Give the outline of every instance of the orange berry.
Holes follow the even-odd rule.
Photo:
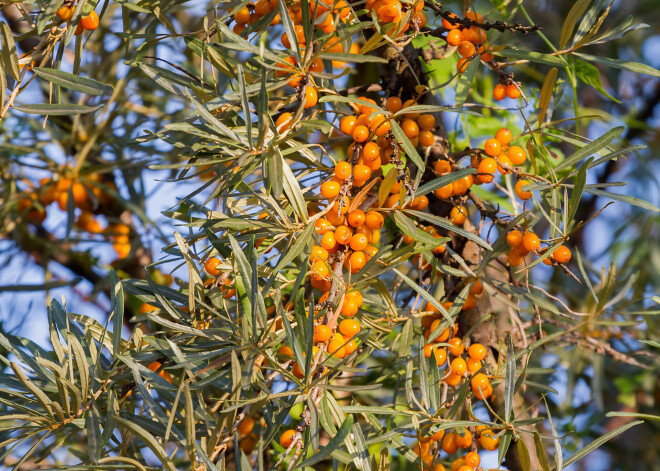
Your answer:
[[[290,430],[287,430],[281,435],[280,440],[280,445],[284,448],[288,449],[294,442],[294,437],[296,433],[296,431],[292,429],[288,429]]]
[[[383,136],[389,132],[391,128],[390,122],[385,115],[381,113],[377,113],[374,117],[369,120],[369,124],[368,126],[371,132],[373,132],[375,136]]]
[[[414,210],[416,210],[421,211],[427,207],[429,203],[428,198],[424,195],[418,197],[413,200],[411,205]]]
[[[210,276],[215,277],[219,276],[221,272],[220,271],[218,267],[221,263],[219,259],[215,257],[210,257],[205,263],[204,268],[205,270]]]
[[[246,25],[247,25],[250,19],[250,11],[246,6],[243,7],[234,14],[234,20],[237,24]],[[286,46],[289,47],[291,46]]]
[[[352,170],[350,163],[342,161],[343,162],[338,162],[335,166],[335,172],[334,170],[335,175],[338,179],[343,180],[351,176]]]
[[[319,260],[326,261],[329,255],[327,251],[327,250],[322,247],[315,245],[314,245],[312,249],[312,254],[310,258],[313,261]]]
[[[473,294],[469,293],[462,307],[461,308],[462,311],[467,311],[475,308],[476,306],[476,298]]]
[[[456,453],[458,449],[458,446],[456,441],[457,433],[446,433],[443,439],[442,444],[442,450],[447,453],[450,454]],[[460,375],[459,380],[460,382]]]
[[[334,356],[338,358],[342,358],[346,356],[346,351],[344,345],[346,342],[341,334],[335,334],[332,339],[328,345],[327,350],[329,354]]]
[[[485,430],[482,434],[480,438],[480,443],[482,447],[486,450],[491,451],[495,451],[499,446],[499,438],[495,438],[495,434],[490,430]]]
[[[513,165],[509,157],[505,154],[500,154],[497,158],[498,167],[497,167],[500,172],[504,175],[511,173],[511,169],[513,168]]]
[[[495,138],[501,145],[503,147],[509,146],[509,145],[511,141],[512,135],[511,131],[507,128],[501,128],[495,133]]]
[[[283,132],[291,128],[293,116],[290,112],[285,112],[280,115],[276,120],[276,128],[279,132]]]
[[[321,246],[327,250],[331,250],[334,249],[337,243],[336,241],[334,232],[331,231],[326,233],[322,236],[321,242]]]
[[[509,98],[513,99],[517,99],[521,94],[517,87],[516,86],[512,84],[508,84],[506,87],[506,93]]]
[[[403,103],[402,105],[402,101],[399,97],[395,96],[392,96],[387,99],[387,103],[386,106],[388,111],[394,114],[395,113],[402,109]]]
[[[348,135],[352,135],[355,128],[357,124],[357,119],[353,116],[344,116],[340,121],[340,128],[341,132]]]
[[[314,330],[314,337],[313,339],[315,343],[321,343],[326,341],[330,339],[332,335],[332,330],[326,325],[317,325]]]
[[[466,465],[474,468],[475,467],[479,466],[480,462],[480,457],[478,453],[473,451],[467,453],[465,457],[465,461]]]
[[[357,342],[355,340],[351,340],[345,344],[344,348],[346,355],[350,355],[351,354],[355,351],[357,350],[358,346]]]
[[[354,166],[353,173],[354,179],[357,180],[366,182],[371,176],[372,172],[370,168],[363,164],[359,164]]]
[[[368,211],[365,216],[365,224],[369,229],[373,230],[377,230],[383,227],[384,223],[384,219],[382,215],[378,212],[374,211]]]
[[[493,96],[494,100],[499,101],[503,100],[506,96],[507,95],[506,86],[502,84],[498,84],[494,87],[493,92]]]
[[[407,108],[418,105],[417,104],[417,102],[413,99],[408,99],[410,100],[406,100],[403,104],[403,109]],[[419,112],[409,112],[404,114],[406,118],[414,120],[418,118],[420,114]]]
[[[468,352],[469,357],[475,360],[480,361],[485,359],[487,353],[486,349],[483,345],[478,343],[474,343],[469,347]]]
[[[339,330],[341,334],[348,338],[354,337],[356,335],[360,332],[361,328],[360,324],[356,321],[352,319],[345,319],[340,322],[339,326]]]
[[[449,344],[448,350],[450,354],[456,357],[461,356],[464,350],[464,345],[461,339],[456,337],[452,337],[454,338],[449,339],[447,343]]]
[[[480,14],[472,10],[471,10],[466,14],[466,18],[478,23],[483,23],[484,19],[484,17]]]
[[[353,138],[355,141],[360,143],[364,142],[368,139],[369,135],[369,129],[364,125],[357,125],[354,129],[352,134]]]
[[[511,146],[508,151],[508,155],[511,161],[515,165],[522,165],[525,161],[527,157],[526,153],[524,149],[518,146]]]
[[[494,157],[499,155],[501,151],[501,145],[500,143],[497,139],[491,138],[485,142],[484,148],[487,154],[490,156]]]
[[[458,23],[459,18],[456,14],[452,13],[450,13],[446,16],[449,16],[452,20],[456,19],[456,22],[452,22],[447,19],[443,18],[442,19],[442,26],[447,29],[450,30],[455,30],[459,28],[461,26],[459,22]]]
[[[464,224],[467,218],[468,214],[467,209],[463,206],[456,206],[451,209],[450,215],[450,219],[453,224],[458,226]]]
[[[462,57],[471,57],[475,54],[476,50],[474,44],[468,41],[461,41],[458,46],[457,50],[459,54]]]
[[[241,421],[238,426],[238,432],[243,435],[247,435],[251,433],[254,427],[255,422],[254,418],[250,417],[247,417],[242,420]]]
[[[358,272],[363,268],[366,263],[366,256],[364,252],[360,251],[355,251],[350,255],[349,259],[349,264],[351,273],[354,274]]]
[[[96,29],[99,25],[99,18],[95,11],[92,11],[90,14],[80,19],[80,23],[85,30],[92,30]]]
[[[330,271],[326,262],[319,260],[313,263],[312,270],[312,276],[318,279],[326,279],[330,275]]]
[[[71,19],[73,15],[74,11],[74,9],[64,5],[59,8],[56,12],[56,17],[61,20],[63,21],[67,21]]]
[[[491,157],[484,158],[480,163],[479,162],[477,179],[483,183],[489,183],[493,180],[493,176],[497,170],[497,161]]]
[[[456,438],[456,442],[459,447],[463,449],[469,448],[472,443],[473,439],[471,432],[469,430],[465,430],[465,435],[457,435]]]
[[[331,230],[332,225],[327,219],[321,218],[317,219],[315,223],[315,227],[320,235],[323,235]]]
[[[323,183],[320,190],[322,196],[328,199],[332,199],[339,195],[341,189],[341,185],[337,182],[332,180],[330,180]]]
[[[452,29],[447,35],[447,43],[452,46],[458,46],[462,40],[462,35],[461,31],[457,29]]]
[[[340,244],[345,245],[349,244],[353,236],[353,231],[348,227],[344,225],[341,225],[336,228],[334,233],[336,241]]]
[[[465,57],[458,60],[457,65],[457,72],[461,74],[464,73],[469,63],[470,59]]]
[[[318,103],[318,94],[316,88],[312,86],[308,85],[305,88],[305,103],[304,107],[305,109],[313,107]]]
[[[490,385],[490,383],[487,376],[482,373],[478,373],[472,377],[471,381],[471,385],[473,389],[477,390],[479,389],[483,390],[487,389]]]
[[[368,245],[368,240],[366,234],[355,234],[350,241],[350,249],[357,251],[364,250]]]
[[[563,264],[568,263],[571,259],[572,255],[570,249],[564,246],[560,246],[552,253],[552,257],[559,263]]]
[[[417,122],[420,130],[430,130],[434,128],[435,126],[436,121],[434,116],[430,114],[422,114],[417,118]]]
[[[509,253],[507,257],[507,261],[512,267],[516,267],[523,263],[524,257],[521,253],[514,249],[512,249]]]
[[[419,135],[419,128],[417,124],[414,120],[410,119],[406,119],[402,122],[401,127],[404,133],[409,139],[413,139]]]
[[[472,373],[473,374],[480,370],[482,368],[482,364],[481,361],[472,359],[473,358],[468,358],[467,362],[467,366],[468,372]]]
[[[429,147],[433,145],[435,141],[435,137],[431,131],[427,130],[422,130],[419,134],[419,144],[423,147]]]
[[[524,200],[528,200],[532,198],[532,194],[531,191],[527,191],[522,189],[522,187],[531,184],[526,180],[520,180],[516,183],[515,188],[515,192],[519,199]]]
[[[348,213],[348,222],[350,226],[357,227],[362,226],[365,222],[365,215],[364,211],[360,210],[359,208]]]
[[[365,104],[358,104],[357,106],[359,110],[360,113],[363,114],[369,115],[377,110],[376,109],[376,108],[369,106]],[[371,103],[376,106],[376,102],[372,99],[365,97],[358,97],[359,100],[369,102],[367,103]]]
[[[521,246],[523,242],[523,235],[520,231],[516,230],[512,230],[507,234],[506,239],[508,245],[513,248],[516,248]]]
[[[374,160],[380,157],[380,148],[376,142],[370,141],[365,144],[362,150],[362,156],[364,157],[365,161]]]
[[[463,358],[459,357],[458,357],[451,361],[450,366],[453,374],[464,375],[467,371],[467,366],[466,362]]]
[[[536,250],[540,247],[540,239],[535,233],[531,232],[526,232],[523,237],[523,246],[526,250],[530,252]]]

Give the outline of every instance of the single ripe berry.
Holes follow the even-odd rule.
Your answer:
[[[315,245],[314,245],[312,249],[312,254],[310,258],[312,262],[319,260],[326,261],[327,261],[329,255],[327,251],[327,250],[322,247]]]
[[[508,147],[511,141],[512,135],[511,131],[507,128],[500,128],[496,133],[495,135],[495,139],[500,143],[502,147]]]
[[[215,277],[219,276],[221,272],[220,272],[219,268],[218,268],[221,263],[219,259],[215,257],[210,257],[206,262],[204,266],[205,271],[211,276]]]
[[[459,28],[460,27],[460,23],[458,22],[459,18],[456,14],[452,13],[450,13],[447,15],[451,20],[455,20],[457,22],[452,22],[447,19],[443,18],[442,19],[442,25],[445,29],[450,30],[454,30]]]
[[[318,100],[318,94],[316,88],[312,86],[308,85],[305,88],[305,103],[304,107],[305,109],[313,107],[317,104]]]
[[[370,141],[365,144],[362,150],[362,155],[366,161],[370,161],[375,160],[380,157],[380,148],[376,142]]]
[[[377,230],[383,227],[384,223],[384,219],[382,215],[378,212],[374,211],[368,211],[365,216],[365,223],[368,228],[372,230]]]
[[[364,142],[368,139],[369,135],[369,130],[367,126],[363,125],[357,125],[354,129],[352,134],[353,138],[355,141],[360,143]]]
[[[456,442],[459,447],[463,449],[465,449],[469,448],[472,443],[473,439],[471,432],[468,430],[466,430],[464,435],[457,435],[456,438]]]
[[[350,247],[352,250],[359,251],[364,250],[368,245],[368,237],[364,234],[359,233],[352,236],[350,243]]]
[[[276,123],[276,128],[279,132],[283,132],[291,128],[292,118],[293,120],[293,116],[290,112],[285,112],[280,115],[277,119],[275,125]]]
[[[506,98],[507,93],[506,90],[506,86],[502,84],[498,84],[494,87],[493,92],[493,96],[494,100],[499,101],[504,100],[502,99]]]
[[[296,431],[292,429],[286,431],[281,435],[280,440],[280,445],[283,447],[288,449],[293,443],[294,441],[294,437],[296,433]]]
[[[351,176],[352,170],[350,163],[342,161],[343,162],[338,162],[335,166],[335,175],[338,179],[343,180]]]
[[[447,43],[452,46],[458,46],[462,40],[462,35],[461,31],[457,29],[452,29],[447,35]]]
[[[247,25],[250,20],[250,11],[246,6],[238,10],[234,15],[234,20],[237,24],[246,25]],[[286,47],[289,49],[290,45]]]
[[[403,105],[401,98],[400,98],[396,96],[393,96],[388,98],[387,103],[387,110],[392,113],[395,113],[402,109]]]
[[[485,152],[490,156],[494,157],[499,155],[501,151],[501,145],[500,143],[497,139],[491,138],[485,142],[484,149],[485,147]]]
[[[518,146],[511,146],[508,151],[508,155],[511,161],[515,165],[522,165],[525,161],[527,157],[526,153],[524,149]]]
[[[482,183],[489,183],[493,180],[493,176],[497,169],[497,161],[491,157],[483,159],[480,163],[478,167],[478,172],[477,179]]]
[[[478,453],[473,451],[467,453],[465,457],[465,461],[466,465],[474,468],[475,467],[479,466],[480,462],[480,457]]]
[[[526,250],[530,252],[536,250],[540,248],[540,239],[535,233],[531,232],[526,232],[523,237],[523,246]]]
[[[321,239],[321,245],[324,249],[329,250],[330,250],[334,249],[337,243],[336,241],[334,232],[331,231],[324,234]]]
[[[427,130],[421,130],[418,137],[419,141],[419,145],[423,147],[428,147],[432,146],[435,141],[435,137],[431,131]]]
[[[56,14],[57,18],[63,21],[67,21],[71,19],[73,15],[74,11],[74,9],[64,5],[59,8],[56,12]]]
[[[96,29],[99,25],[99,18],[95,11],[92,11],[89,15],[84,17],[80,19],[80,23],[85,30],[92,30]]]
[[[468,213],[467,210],[464,206],[456,206],[451,209],[450,215],[450,219],[454,225],[462,225],[466,221]]]
[[[467,366],[466,362],[463,358],[459,357],[455,358],[451,362],[450,366],[453,374],[464,375],[467,371]]]
[[[356,228],[362,226],[365,222],[366,217],[364,211],[356,209],[348,213],[348,221],[349,225]]]
[[[464,73],[467,68],[469,64],[470,59],[466,57],[462,57],[457,63],[457,72],[461,74]]]
[[[321,186],[321,195],[328,199],[332,199],[339,195],[341,189],[341,185],[338,182],[331,180],[324,182]]]
[[[344,116],[340,121],[340,131],[345,134],[352,135],[355,128],[357,124],[357,119],[353,116]]]
[[[447,433],[444,437],[442,443],[442,450],[447,453],[450,454],[456,453],[458,446],[456,442],[456,438],[457,434],[453,433]],[[460,381],[460,376],[459,379]]]
[[[334,233],[337,243],[344,245],[348,245],[353,237],[353,233],[351,229],[344,225],[341,225],[336,228]]]
[[[473,43],[464,40],[459,43],[457,51],[461,57],[471,57],[475,54],[476,50],[475,46]]]
[[[506,87],[506,93],[509,98],[513,99],[517,99],[521,94],[519,90],[516,86],[512,84],[508,84]]]
[[[470,346],[468,350],[468,354],[470,358],[479,361],[485,359],[487,353],[486,349],[483,345],[478,343],[475,343]]]
[[[344,345],[346,343],[342,335],[336,332],[328,345],[327,350],[329,354],[337,357],[338,358],[342,358],[346,356],[346,353]]]
[[[414,210],[421,211],[427,207],[429,203],[428,198],[424,195],[417,197],[413,200],[411,205]]]
[[[434,116],[430,114],[422,114],[417,118],[417,122],[419,126],[420,130],[430,130],[434,128],[435,127],[435,123],[436,121]]]
[[[449,339],[447,343],[449,344],[448,350],[450,354],[457,357],[461,355],[462,355],[463,352],[465,347],[461,339],[457,337],[452,337],[454,338]]]
[[[467,366],[468,372],[472,373],[473,374],[480,370],[482,368],[482,364],[481,361],[472,359],[473,358],[468,358],[467,362]]]
[[[374,117],[369,120],[368,125],[370,131],[374,133],[374,135],[379,137],[383,136],[389,132],[391,128],[390,122],[385,115],[381,113],[377,113]]]
[[[368,166],[361,164],[356,164],[353,170],[353,175],[355,180],[365,182],[371,178],[372,171]]]
[[[524,200],[528,200],[532,198],[532,194],[531,191],[527,191],[522,189],[522,187],[531,184],[526,180],[520,180],[516,183],[515,188],[515,192],[519,199]]]
[[[255,422],[254,418],[250,417],[246,417],[239,423],[238,428],[238,432],[243,435],[247,435],[251,433],[254,427]]]
[[[340,322],[339,326],[339,330],[341,334],[348,338],[354,337],[356,335],[360,332],[361,328],[360,324],[356,321],[352,319],[345,319]]]
[[[366,263],[366,256],[364,252],[360,251],[356,251],[351,254],[349,258],[349,262],[350,270],[352,274],[356,274],[358,272],[363,268]]]
[[[523,235],[520,231],[516,230],[512,230],[507,234],[506,239],[508,245],[513,248],[516,248],[521,246],[523,242]]]
[[[499,446],[499,442],[500,442],[499,438],[495,438],[494,433],[490,430],[488,430],[483,432],[480,438],[480,443],[482,447],[486,450],[491,451],[495,451]]]
[[[401,127],[404,133],[409,139],[413,139],[419,135],[419,126],[414,120],[410,119],[406,119],[402,122]]]
[[[570,249],[564,246],[560,246],[552,253],[552,257],[559,263],[563,264],[568,263],[571,259],[572,255]]]
[[[451,165],[449,161],[445,160],[437,160],[434,165],[434,169],[437,173],[442,174],[443,174],[451,172]]]
[[[319,343],[324,342],[330,339],[332,335],[332,330],[326,325],[317,325],[314,330],[314,335],[313,339],[315,343]]]
[[[502,153],[497,157],[498,165],[498,170],[504,175],[511,173],[511,169],[513,168],[513,165],[510,159],[506,154]]]

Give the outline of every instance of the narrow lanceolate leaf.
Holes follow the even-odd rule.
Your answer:
[[[29,105],[14,105],[12,109],[29,114],[33,114],[55,116],[60,116],[84,114],[91,113],[101,108],[101,106],[89,106],[74,104],[33,104]]]
[[[314,224],[310,223],[298,237],[290,249],[283,254],[273,272],[277,273],[306,249],[312,239],[312,235],[315,229]]]
[[[339,448],[347,437],[353,425],[354,420],[352,415],[348,415],[335,435],[328,443],[328,444],[298,465],[297,468],[304,468],[315,464],[329,457],[333,452]]]
[[[396,139],[397,143],[402,146],[406,154],[419,169],[419,171],[423,173],[425,168],[424,164],[416,149],[412,144],[410,140],[404,133],[400,126],[395,120],[391,120],[391,129]]]
[[[541,90],[539,102],[539,113],[538,122],[539,126],[542,126],[544,121],[554,88],[558,72],[557,68],[552,68],[548,73],[545,78],[544,83]]]
[[[57,69],[36,67],[32,69],[36,75],[56,85],[72,90],[92,95],[99,95],[110,94],[114,91],[113,87],[102,82],[61,71]]]
[[[121,337],[123,327],[124,313],[124,299],[122,286],[117,274],[114,270],[111,270],[108,275],[110,285],[111,301],[112,310],[110,315],[113,320],[113,332],[112,337],[113,349],[113,353],[115,357],[120,353]]]
[[[578,0],[572,7],[567,16],[562,26],[560,37],[559,49],[564,49],[570,38],[579,19],[583,14],[591,3],[593,0]]]
[[[468,65],[465,71],[461,74],[456,87],[455,106],[457,109],[461,109],[467,98],[477,70],[480,64],[480,60],[475,57]]]
[[[20,71],[18,61],[18,54],[12,32],[8,24],[4,22],[0,22],[1,49],[2,55],[2,59],[5,69],[15,80],[19,81]]]
[[[397,269],[392,270],[407,284],[415,291],[438,310],[449,323],[453,325],[453,320],[447,311],[441,303],[430,294],[427,290],[420,286],[414,281],[404,274]]]
[[[17,379],[30,391],[41,404],[54,421],[55,417],[52,410],[50,406],[51,401],[46,395],[38,386],[28,379],[21,367],[15,363],[11,361],[10,366],[15,374]]]
[[[605,57],[600,57],[582,53],[574,53],[574,55],[588,61],[602,64],[607,66],[653,76],[660,77],[660,70],[654,68],[648,65],[640,63],[628,61],[623,61]]]
[[[476,169],[470,167],[452,172],[430,181],[418,188],[415,193],[415,197],[425,195],[462,178],[468,175],[476,173]]]
[[[424,213],[419,211],[409,210],[405,210],[406,213],[444,228],[445,229],[456,233],[475,242],[488,250],[492,250],[492,247],[480,237],[462,228],[453,225],[448,219],[434,216],[429,213]]]
[[[608,191],[595,189],[591,188],[585,188],[584,192],[592,194],[596,196],[600,196],[623,202],[631,205],[636,206],[655,212],[659,212],[660,208],[647,201],[634,197],[621,194],[613,193]]]
[[[580,168],[575,178],[574,185],[569,202],[569,207],[568,220],[569,224],[572,222],[575,215],[585,186],[586,180],[586,172],[594,158],[591,158],[584,163]]]
[[[173,463],[169,458],[166,452],[154,436],[145,429],[138,425],[132,422],[119,417],[115,417],[115,421],[121,426],[131,431],[137,437],[144,442],[145,445],[155,454],[162,464],[164,464],[170,471],[176,471],[176,468]]]
[[[515,355],[511,336],[507,336],[507,367],[505,381],[505,399],[504,403],[505,407],[505,421],[510,422],[512,418],[513,406],[513,398],[515,391]]]
[[[626,127],[621,126],[614,128],[590,143],[586,145],[564,160],[557,165],[554,170],[558,172],[564,169],[573,167],[575,165],[580,161],[601,150],[607,146],[607,145],[624,132],[625,128]]]
[[[550,471],[550,468],[547,457],[547,453],[543,444],[540,435],[537,431],[533,432],[535,444],[536,454],[540,463],[542,471]]]
[[[533,51],[517,49],[505,49],[493,53],[496,55],[510,58],[527,60],[531,62],[560,67],[566,67],[568,64],[565,59],[560,56],[554,56],[549,54],[545,54]]]
[[[516,441],[516,446],[518,454],[518,458],[523,471],[530,471],[531,467],[530,458],[529,452],[525,443],[521,438]]]
[[[98,410],[96,405],[96,401],[93,400],[91,406],[87,411],[85,425],[87,437],[88,455],[93,464],[97,464],[100,458],[102,435],[100,428],[100,419]]]
[[[285,193],[298,217],[306,221],[308,217],[307,207],[299,184],[291,169],[284,159],[280,152],[278,150],[278,157],[273,157],[282,159],[282,168],[284,176],[283,187]]]
[[[567,466],[578,461],[591,452],[596,449],[609,440],[621,434],[630,428],[640,424],[645,423],[641,420],[626,424],[612,431],[601,436],[590,443],[582,449],[574,454],[564,461],[564,465]]]

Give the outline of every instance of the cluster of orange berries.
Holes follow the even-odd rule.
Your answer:
[[[530,231],[523,232],[516,230],[511,230],[506,237],[506,242],[511,248],[508,254],[508,261],[511,266],[516,267],[522,264],[525,256],[532,252],[539,253],[541,245],[540,239],[534,232]],[[561,245],[548,257],[543,260],[543,264],[552,265],[550,257],[560,264],[568,263],[572,257],[572,253],[568,247]]]
[[[453,432],[445,433],[444,429],[424,437],[420,437],[419,441],[414,444],[413,449],[425,465],[433,471],[446,471],[446,467],[441,462],[434,462],[436,458],[436,452],[440,449],[449,455],[457,453],[459,449],[464,450],[470,449],[473,445],[474,438],[472,432],[466,428],[465,433]],[[463,456],[458,457],[452,461],[449,471],[474,471],[480,465],[481,461],[480,454],[476,451],[469,451]],[[481,425],[476,427],[475,432],[477,435],[477,446],[489,451],[495,451],[499,446],[499,437],[496,437],[492,430],[485,426]]]
[[[461,57],[457,64],[457,70],[460,74],[464,72],[470,60],[476,55],[480,55],[482,60],[487,62],[492,61],[494,57],[488,50],[486,32],[482,29],[476,26],[464,27],[459,22],[459,17],[452,13],[450,19],[442,18],[442,25],[447,31],[446,40],[448,44],[457,48],[457,52]],[[484,20],[483,16],[471,10],[464,18],[482,24]]]
[[[391,36],[396,32],[396,37],[400,37],[412,26],[418,30],[426,25],[427,19],[423,11],[424,6],[424,2],[419,0],[415,3],[403,3],[398,0],[368,0],[365,5],[366,9],[375,13],[381,24],[385,25],[389,24],[393,24],[393,28],[386,33]],[[410,10],[409,20],[401,26],[401,22],[405,19],[408,10]]]
[[[250,455],[258,443],[259,437],[255,434],[253,432],[256,421],[253,417],[246,417],[238,423],[237,431],[240,437],[239,442],[239,447],[246,455]]]
[[[483,157],[480,155],[472,155],[471,162],[472,167],[477,169],[477,180],[481,183],[491,183],[496,172],[499,171],[502,175],[506,175],[512,172],[514,166],[520,166],[526,161],[527,155],[524,149],[519,146],[511,146],[512,134],[508,128],[500,128],[496,133],[494,138],[490,138],[485,141],[484,147],[484,151],[487,157]],[[527,199],[531,198],[531,192],[520,192],[518,196],[522,199]],[[527,181],[521,180],[526,183],[519,185],[529,184]]]
[[[85,30],[95,30],[99,25],[100,21],[96,11],[91,11],[88,15],[81,17],[76,28],[75,34],[80,35]],[[56,17],[62,21],[68,22],[72,19],[75,9],[75,4],[66,5],[66,4],[60,7],[56,12]]]
[[[218,278],[222,273],[220,269],[222,262],[218,257],[209,257],[204,264],[204,270],[210,277],[205,282],[205,286],[208,287],[214,284]],[[235,295],[235,289],[234,284],[230,277],[228,277],[218,286],[225,299],[232,299]]]

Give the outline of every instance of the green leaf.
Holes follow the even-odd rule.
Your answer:
[[[555,172],[559,172],[564,169],[572,167],[580,161],[599,151],[607,146],[607,145],[624,132],[625,128],[626,127],[620,126],[612,129],[603,135],[581,148],[573,154],[562,161],[554,168]]]
[[[642,420],[626,424],[597,438],[582,449],[571,456],[564,461],[564,466],[567,466],[578,461],[591,452],[596,449],[609,440],[621,434],[627,430],[637,425],[644,423]]]
[[[660,77],[660,70],[654,68],[648,65],[640,63],[628,61],[623,61],[605,57],[600,57],[582,53],[572,53],[576,56],[590,62],[596,62],[611,67],[619,69],[631,71],[637,73]]]
[[[606,97],[611,100],[617,103],[621,102],[609,94],[604,88],[601,81],[599,69],[585,61],[579,60],[575,60],[575,70],[576,74],[584,83],[593,87]]]
[[[455,106],[457,109],[461,109],[467,98],[477,70],[481,62],[478,57],[470,61],[465,71],[461,74],[456,87]]]
[[[20,79],[20,73],[17,50],[12,32],[8,24],[4,22],[0,22],[0,34],[2,42],[2,48],[1,52],[5,70],[17,81]]]
[[[540,436],[538,432],[534,431],[533,433],[535,444],[536,454],[540,463],[542,471],[550,471],[550,467],[547,458],[547,453],[543,444]]]
[[[98,410],[96,405],[96,401],[92,401],[91,405],[86,414],[85,429],[87,437],[87,453],[92,463],[97,464],[100,458],[101,448],[100,444],[102,440],[100,426],[100,419]]]
[[[641,413],[627,412],[622,412],[614,411],[606,413],[606,417],[632,417],[641,419],[645,419],[655,421],[660,421],[660,416]],[[660,343],[658,346],[660,347]]]
[[[12,109],[29,114],[47,115],[54,116],[66,116],[91,113],[101,108],[103,106],[94,106],[96,107],[74,104],[31,104],[27,105],[14,105]]]
[[[158,458],[163,465],[167,467],[171,471],[176,471],[176,468],[174,464],[169,458],[166,451],[164,449],[151,433],[142,427],[131,421],[119,417],[115,417],[115,421],[121,426],[129,430],[139,438]]]
[[[111,302],[111,311],[110,316],[113,320],[113,332],[112,336],[113,348],[113,354],[116,358],[120,352],[121,336],[123,328],[124,314],[124,298],[122,285],[115,270],[111,270],[108,274],[110,286]]]
[[[554,66],[557,67],[567,67],[568,64],[564,58],[560,56],[555,56],[538,52],[519,49],[504,49],[497,52],[493,52],[493,54],[504,57],[527,60],[531,62]]]
[[[505,410],[504,417],[507,423],[511,421],[513,410],[513,399],[515,392],[515,354],[511,335],[507,335],[507,357],[506,355],[507,366],[505,380],[505,393],[504,402]]]
[[[36,67],[32,69],[38,76],[44,78],[50,82],[68,89],[92,95],[98,95],[111,94],[114,90],[113,86],[91,79],[72,74],[57,69]]]
[[[412,215],[448,230],[449,231],[454,232],[480,245],[488,250],[492,250],[492,247],[488,243],[478,236],[466,230],[454,225],[447,219],[431,215],[432,214],[413,210],[404,210],[405,213]]]
[[[278,149],[278,156],[282,161],[281,163],[284,176],[283,188],[286,195],[299,218],[305,221],[308,219],[307,205],[298,182],[290,167],[286,162]]]
[[[297,468],[302,468],[313,465],[329,457],[333,452],[339,448],[347,437],[353,425],[354,420],[352,415],[348,415],[337,432],[328,443],[328,444],[316,452],[310,457],[298,465]]]
[[[460,179],[468,175],[476,173],[477,169],[471,168],[468,168],[457,170],[432,180],[426,183],[417,189],[415,193],[416,197],[428,194],[429,193]]]
[[[570,224],[573,220],[577,211],[578,206],[582,196],[586,181],[586,173],[594,158],[589,158],[586,162],[582,164],[575,178],[574,184],[569,203],[569,211],[567,220]]]
[[[636,206],[655,212],[659,212],[660,209],[651,203],[641,199],[634,197],[626,195],[613,193],[608,191],[591,188],[585,188],[584,192],[592,194],[598,196],[600,196],[627,203],[631,205]]]

